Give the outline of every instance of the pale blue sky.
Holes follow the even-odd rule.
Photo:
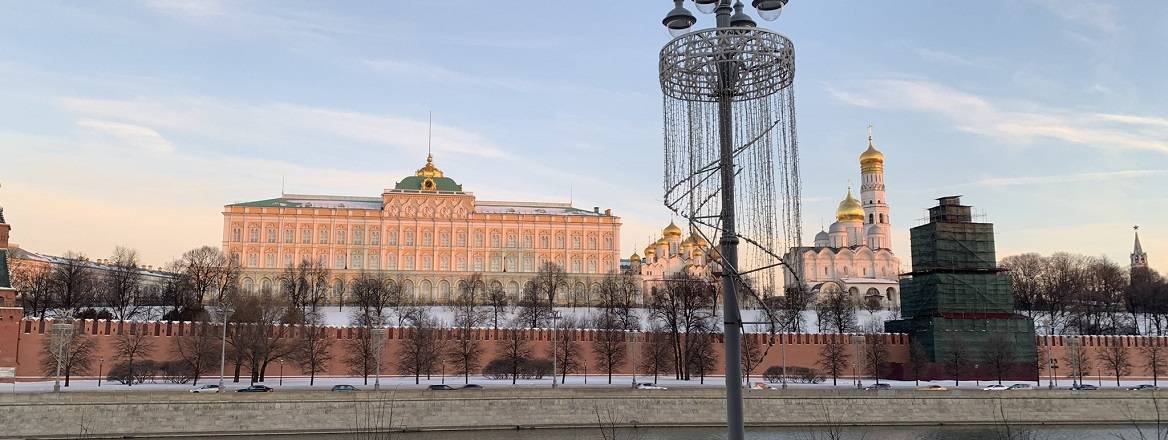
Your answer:
[[[375,196],[424,162],[427,112],[433,111],[435,163],[482,199],[566,201],[571,191],[576,206],[610,208],[623,218],[623,255],[641,247],[670,220],[661,203],[661,101],[656,69],[656,52],[669,38],[659,21],[672,3],[666,0],[398,1],[373,2],[209,1],[0,2],[0,202],[14,228],[13,241],[33,250],[59,254],[70,248],[103,258],[118,244],[139,248],[150,264],[160,264],[189,247],[219,243],[223,204],[278,196],[283,175],[289,192]],[[1168,269],[1168,3],[1160,1],[1004,0],[973,2],[792,0],[780,21],[765,24],[795,41],[797,57],[796,91],[808,237],[831,218],[850,181],[858,181],[857,155],[865,148],[866,124],[874,123],[877,145],[885,154],[896,251],[907,258],[907,228],[916,225],[933,198],[958,192],[997,225],[999,254],[1064,251],[1108,256],[1126,265],[1133,224],[1141,224],[1141,238],[1155,268]]]

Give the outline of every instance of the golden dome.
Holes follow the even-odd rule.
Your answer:
[[[434,166],[433,161],[432,154],[428,154],[427,158],[427,162],[425,166],[417,171],[415,176],[431,178],[438,177],[444,177],[443,172]]]
[[[630,256],[630,260],[634,262],[639,262],[641,259],[640,255],[639,255],[635,252]]]
[[[864,219],[864,213],[863,208],[860,202],[852,196],[851,189],[849,186],[847,195],[845,199],[841,201],[837,209],[836,216],[837,220],[841,222],[846,221],[858,221],[862,222]]]
[[[646,247],[643,251],[646,256],[653,255],[655,255],[655,250],[654,245],[651,245]]]
[[[875,171],[881,171],[884,161],[884,155],[874,147],[873,139],[871,133],[871,127],[869,127],[868,147],[859,157],[862,172]]]
[[[666,237],[679,237],[682,235],[682,231],[680,227],[678,227],[675,223],[671,221],[671,223],[667,227],[663,229],[663,235]]]
[[[666,246],[668,245],[668,241],[664,238],[659,238],[654,244],[654,246]]]
[[[690,237],[693,243],[700,248],[706,248],[710,246],[710,243],[706,239],[696,232],[693,232]]]
[[[694,249],[691,254],[691,255],[693,258],[697,258],[702,256],[702,251],[698,249]]]
[[[692,236],[691,236],[681,241],[680,246],[683,248],[687,248],[692,247],[696,244],[695,243]]]

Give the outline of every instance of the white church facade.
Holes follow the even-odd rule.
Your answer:
[[[882,307],[893,308],[899,307],[899,280],[900,262],[891,249],[891,220],[884,182],[884,155],[876,149],[869,129],[868,147],[859,157],[861,176],[860,199],[855,198],[850,187],[844,200],[838,205],[835,222],[826,231],[822,230],[816,234],[813,246],[807,246],[790,249],[784,259],[794,267],[801,268],[799,275],[789,270],[784,275],[786,288],[792,288],[801,283],[813,293],[840,291],[848,292],[856,302],[878,302]]]

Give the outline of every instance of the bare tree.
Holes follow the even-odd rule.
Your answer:
[[[469,374],[479,369],[483,349],[480,342],[475,337],[474,330],[481,325],[485,318],[483,311],[479,309],[485,286],[481,274],[476,273],[459,283],[459,293],[453,304],[454,314],[454,339],[447,354],[451,363],[456,367],[456,373],[464,375],[464,383],[469,383]]]
[[[125,366],[128,377],[140,377],[141,362],[152,353],[154,348],[154,339],[147,334],[147,323],[126,322],[116,338],[114,345],[117,359]],[[133,381],[129,381],[126,385],[131,385]]]
[[[499,351],[499,359],[504,364],[512,379],[512,384],[515,384],[517,379],[526,363],[530,360],[532,353],[527,340],[521,330],[514,328],[508,328],[503,330],[503,337]]]
[[[657,382],[660,373],[665,373],[673,370],[673,347],[668,334],[658,325],[654,325],[649,331],[644,333],[641,349],[640,358],[640,370],[653,373],[654,382]]]
[[[491,310],[492,318],[492,328],[499,329],[500,316],[506,317],[507,311],[510,305],[510,301],[501,285],[493,285],[487,288],[486,297],[486,301]]]
[[[650,313],[652,318],[660,322],[671,338],[676,379],[690,380],[691,351],[700,339],[682,336],[703,331],[713,326],[709,309],[713,298],[715,287],[711,281],[693,276],[686,271],[666,278],[660,287],[651,291],[650,304]]]
[[[1144,366],[1146,370],[1152,373],[1154,386],[1158,386],[1158,376],[1163,373],[1168,365],[1168,350],[1162,344],[1158,338],[1146,340],[1146,345],[1141,346],[1139,350],[1144,359]]]
[[[188,276],[184,271],[182,260],[174,260],[164,266],[163,271],[170,272],[171,276],[164,279],[158,289],[158,296],[161,303],[167,306],[171,309],[162,315],[162,319],[169,321],[196,321],[200,319],[195,316],[196,310],[201,313],[201,305],[196,304],[194,289]]]
[[[945,366],[946,372],[952,376],[955,382],[955,386],[959,386],[960,376],[968,366],[970,360],[968,352],[963,342],[957,339],[952,345],[951,349],[945,358]]]
[[[995,332],[988,340],[985,355],[985,360],[992,373],[994,373],[998,383],[1001,384],[1005,376],[1009,371],[1012,366],[1015,357],[1014,346],[1011,340]]]
[[[562,291],[566,289],[569,284],[569,279],[563,268],[556,264],[551,262],[545,262],[539,268],[537,272],[530,282],[535,292],[542,298],[546,299],[547,303],[549,307],[555,307],[556,301]]]
[[[245,295],[236,300],[234,318],[239,324],[231,334],[229,341],[248,365],[251,375],[251,383],[262,382],[266,379],[266,370],[270,363],[285,357],[291,350],[293,346],[290,342],[292,332],[289,325],[298,323],[289,320],[287,304],[280,297],[269,292],[262,292],[257,294]]]
[[[821,292],[822,296],[816,304],[817,315],[821,331],[836,333],[849,333],[857,330],[857,325],[855,305],[852,299],[847,292],[839,290],[833,290],[829,292]]]
[[[872,334],[867,336],[864,346],[864,369],[866,373],[872,375],[876,383],[880,384],[880,377],[888,358],[888,348],[886,342],[881,334]]]
[[[407,332],[401,348],[400,357],[398,361],[398,370],[401,374],[414,376],[416,384],[420,383],[420,376],[425,375],[429,376],[442,361],[443,345],[444,341],[441,337],[441,331],[435,318],[431,317],[428,311],[424,310],[410,321],[411,328]]]
[[[557,370],[552,375],[559,374],[561,384],[566,382],[566,374],[575,372],[579,369],[581,362],[581,345],[575,336],[576,331],[581,327],[575,318],[569,317],[558,321],[557,330],[555,337],[556,343],[554,348],[550,346],[547,353],[549,360],[554,354],[556,361],[555,365]]]
[[[71,376],[88,374],[92,365],[92,358],[97,349],[96,341],[86,335],[84,331],[77,331],[72,334],[67,346],[62,351],[54,344],[52,338],[44,338],[40,368],[47,378],[57,373],[58,361],[60,357],[61,372],[64,376],[64,386],[69,387]]]
[[[1026,253],[1006,257],[1001,260],[1000,265],[1009,269],[1015,301],[1015,308],[1021,312],[1032,318],[1041,301],[1044,290],[1045,275],[1047,270],[1047,262],[1042,256],[1036,253]]]
[[[635,313],[636,307],[636,299],[639,295],[638,281],[629,273],[611,273],[606,275],[600,284],[596,303],[602,315],[610,317],[605,319],[611,321],[616,324],[617,328],[624,330],[640,330],[640,324],[639,319]]]
[[[332,350],[333,340],[330,336],[328,328],[322,325],[322,320],[318,314],[310,310],[293,343],[291,350],[288,354],[289,359],[297,365],[300,371],[310,374],[310,386],[314,385],[315,376],[327,371],[329,362],[333,359]]]
[[[1117,387],[1120,385],[1120,378],[1130,374],[1132,363],[1128,351],[1120,341],[1112,340],[1108,344],[1097,351],[1098,359],[1102,367],[1113,374],[1115,378]]]
[[[219,331],[221,327],[209,325],[208,321],[203,321],[197,324],[192,324],[189,333],[178,338],[172,348],[176,361],[182,364],[185,369],[191,373],[194,385],[198,384],[199,379],[219,366],[220,344]]]
[[[714,340],[713,333],[703,327],[699,327],[691,330],[686,336],[686,342],[688,346],[688,370],[699,375],[700,383],[704,384],[704,380],[707,374],[713,371],[717,364],[718,360],[718,355],[713,346]]]
[[[1070,370],[1070,375],[1075,378],[1075,385],[1083,384],[1083,378],[1092,368],[1091,361],[1086,348],[1080,341],[1070,341],[1065,347],[1065,355],[1064,359]]]
[[[202,305],[208,295],[223,291],[223,286],[232,283],[239,266],[238,262],[226,255],[217,248],[209,246],[203,246],[185,252],[180,259],[184,274],[188,280],[194,294],[194,304]]]
[[[142,311],[143,293],[142,278],[137,251],[120,246],[115,248],[109,268],[102,273],[98,281],[100,294],[103,303],[111,309],[115,318],[119,320],[131,320]]]
[[[842,342],[839,335],[827,335],[828,340],[822,347],[820,351],[818,363],[823,371],[831,375],[834,386],[838,385],[838,379],[845,371],[847,367],[850,355],[846,346]]]
[[[22,307],[26,316],[44,320],[48,311],[52,308],[51,303],[53,299],[54,285],[51,268],[47,265],[35,263],[27,260],[15,259],[10,252],[8,258],[12,287],[20,293]]]
[[[52,278],[55,294],[52,303],[57,315],[71,317],[76,316],[82,309],[93,306],[96,287],[96,277],[88,259],[82,254],[67,251],[59,263],[53,266],[52,273]]]
[[[526,284],[523,289],[522,294],[517,304],[518,309],[516,320],[524,324],[529,328],[537,328],[547,326],[550,322],[553,309],[541,296],[534,284]]]
[[[906,368],[910,371],[917,386],[919,386],[921,376],[928,363],[928,359],[927,354],[922,344],[919,340],[913,339],[910,344]]]
[[[742,339],[741,365],[746,383],[749,384],[752,373],[762,362],[769,348],[766,350],[763,349],[763,344],[755,341],[753,335],[745,334]]]
[[[281,293],[290,306],[299,310],[301,314],[305,314],[317,311],[318,306],[324,302],[328,289],[328,272],[321,262],[305,258],[293,267],[287,267],[279,277]]]
[[[613,372],[624,363],[627,356],[626,336],[619,313],[613,312],[605,312],[598,316],[594,324],[596,330],[592,343],[592,351],[598,363],[607,374],[609,384],[611,384]]]

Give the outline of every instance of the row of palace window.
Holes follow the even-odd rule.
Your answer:
[[[584,239],[578,234],[572,234],[571,239],[571,248],[597,250],[601,245],[604,250],[613,250],[613,240],[611,235],[605,234],[599,241],[595,235],[590,234]],[[366,245],[366,237],[364,228],[357,227],[352,230],[351,245]],[[330,228],[321,227],[316,238],[318,244],[330,244]],[[261,231],[259,227],[248,228],[247,242],[261,243]],[[268,227],[263,235],[263,242],[278,243],[277,229]],[[346,244],[347,237],[345,228],[337,228],[332,238],[335,244]],[[313,244],[313,229],[303,228],[300,235],[300,244]],[[381,245],[382,231],[371,230],[368,236],[368,245]],[[402,243],[408,247],[416,244],[414,231],[406,230],[402,234]],[[284,229],[283,244],[296,244],[296,235],[294,229]],[[434,246],[434,235],[429,231],[422,231],[420,242],[424,246]],[[385,235],[385,245],[398,245],[398,231],[390,230]],[[439,232],[438,237],[438,246],[451,246],[451,234],[447,232]],[[490,238],[491,247],[502,247],[504,236],[499,233],[491,233]],[[476,232],[473,238],[475,247],[484,247],[487,238],[484,232]],[[512,248],[519,247],[519,237],[515,234],[506,234],[506,247]],[[467,246],[467,236],[463,231],[454,235],[456,246],[463,247]],[[543,233],[539,238],[539,248],[551,248],[551,236]],[[534,248],[535,236],[527,234],[522,237],[523,248]],[[242,242],[242,228],[237,226],[232,229],[232,242]],[[555,237],[555,248],[565,248],[565,236],[558,233]]]
[[[400,267],[397,255],[393,253],[387,254],[382,262],[380,255],[372,254],[367,256],[357,250],[348,255],[340,254],[330,261],[328,254],[322,253],[317,258],[317,264],[330,269],[413,270],[434,271],[434,259],[426,256],[417,259],[412,255],[403,255],[400,260]],[[487,271],[494,272],[535,272],[539,266],[551,260],[529,256],[522,257],[493,255],[488,258],[476,256],[470,260],[470,270],[477,272]],[[585,259],[573,256],[565,269],[574,273],[599,273],[598,260],[594,258]],[[447,255],[438,256],[437,270],[446,271],[451,270],[451,257]],[[458,256],[454,261],[454,271],[468,271],[468,263],[466,257]],[[264,254],[263,268],[276,269],[276,257],[275,253]],[[246,268],[260,268],[259,253],[249,253]],[[293,254],[285,253],[282,268],[293,267],[296,261]],[[604,257],[602,264],[606,267],[610,266],[612,261],[609,257]],[[555,263],[564,268],[564,258],[558,258]],[[237,262],[241,257],[236,253]]]

